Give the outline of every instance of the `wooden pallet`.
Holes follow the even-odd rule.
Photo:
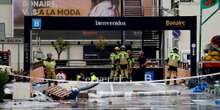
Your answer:
[[[45,94],[50,95],[53,97],[57,98],[58,99],[64,99],[71,93],[65,89],[61,88],[63,87],[58,86],[54,85],[56,86],[52,86],[48,87],[45,91]]]

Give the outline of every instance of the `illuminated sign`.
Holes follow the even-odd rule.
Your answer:
[[[32,19],[32,29],[41,29],[41,25],[42,23],[41,19]]]
[[[166,26],[171,27],[185,27],[186,26],[186,22],[181,20],[166,20]]]

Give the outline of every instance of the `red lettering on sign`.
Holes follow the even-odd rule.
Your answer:
[[[205,6],[209,6],[215,1],[213,0],[208,0],[205,2]]]

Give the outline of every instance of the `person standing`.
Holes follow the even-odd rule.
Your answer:
[[[147,59],[144,55],[144,52],[142,51],[141,50],[139,54],[138,61],[139,65],[138,74],[135,75],[135,79],[138,80],[142,80],[144,75],[143,76],[145,69],[145,68],[147,64]]]
[[[56,65],[56,61],[52,58],[52,54],[50,53],[47,54],[47,59],[44,60],[43,63],[44,70],[45,74],[45,78],[50,79],[56,79],[56,73],[55,75]],[[51,86],[51,83],[54,82],[56,86],[57,82],[55,81],[53,81],[49,80],[48,82],[48,86]]]
[[[76,81],[84,81],[85,80],[85,76],[84,73],[85,75],[84,71],[79,72],[81,73],[77,73],[76,77]]]
[[[92,71],[90,78],[92,82],[98,81],[98,79],[95,73],[93,72]]]
[[[168,75],[167,79],[170,79],[172,77],[175,79],[177,78],[177,72],[178,64],[180,63],[180,59],[179,50],[176,48],[175,47],[171,53],[170,51],[170,53],[167,60],[169,68],[168,66]],[[170,81],[166,81],[166,84],[169,85]],[[174,85],[178,84],[176,82],[176,80],[174,80]]]
[[[111,66],[110,80],[116,81],[118,76],[119,68],[119,54],[120,48],[119,47],[115,47],[114,50],[113,54],[112,52],[110,56],[112,67]]]
[[[121,50],[119,54],[119,59],[120,69],[120,73],[123,79],[126,78],[124,79],[128,80],[128,56],[129,58],[127,51],[126,53],[126,48],[123,44],[121,47]]]
[[[131,78],[131,76],[132,74],[135,61],[132,55],[132,51],[131,50],[127,50],[128,56],[129,56],[128,59],[128,73],[130,80]]]

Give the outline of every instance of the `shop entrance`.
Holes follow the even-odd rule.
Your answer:
[[[84,30],[89,31],[102,31],[106,30],[117,31],[138,30],[136,31],[145,30],[156,30],[160,31],[167,30],[189,30],[190,32],[190,64],[191,76],[193,76],[197,75],[197,64],[196,60],[197,56],[196,51],[197,46],[196,41],[196,17],[192,16],[193,17],[41,17],[29,16],[25,16],[24,37],[24,67],[25,75],[29,75],[30,68],[32,63],[31,57],[32,49],[32,31],[35,30],[73,30],[80,31]],[[142,44],[143,50],[147,50],[151,48],[146,48],[145,43],[145,37],[143,37],[142,40]],[[123,40],[123,35],[122,38]]]

